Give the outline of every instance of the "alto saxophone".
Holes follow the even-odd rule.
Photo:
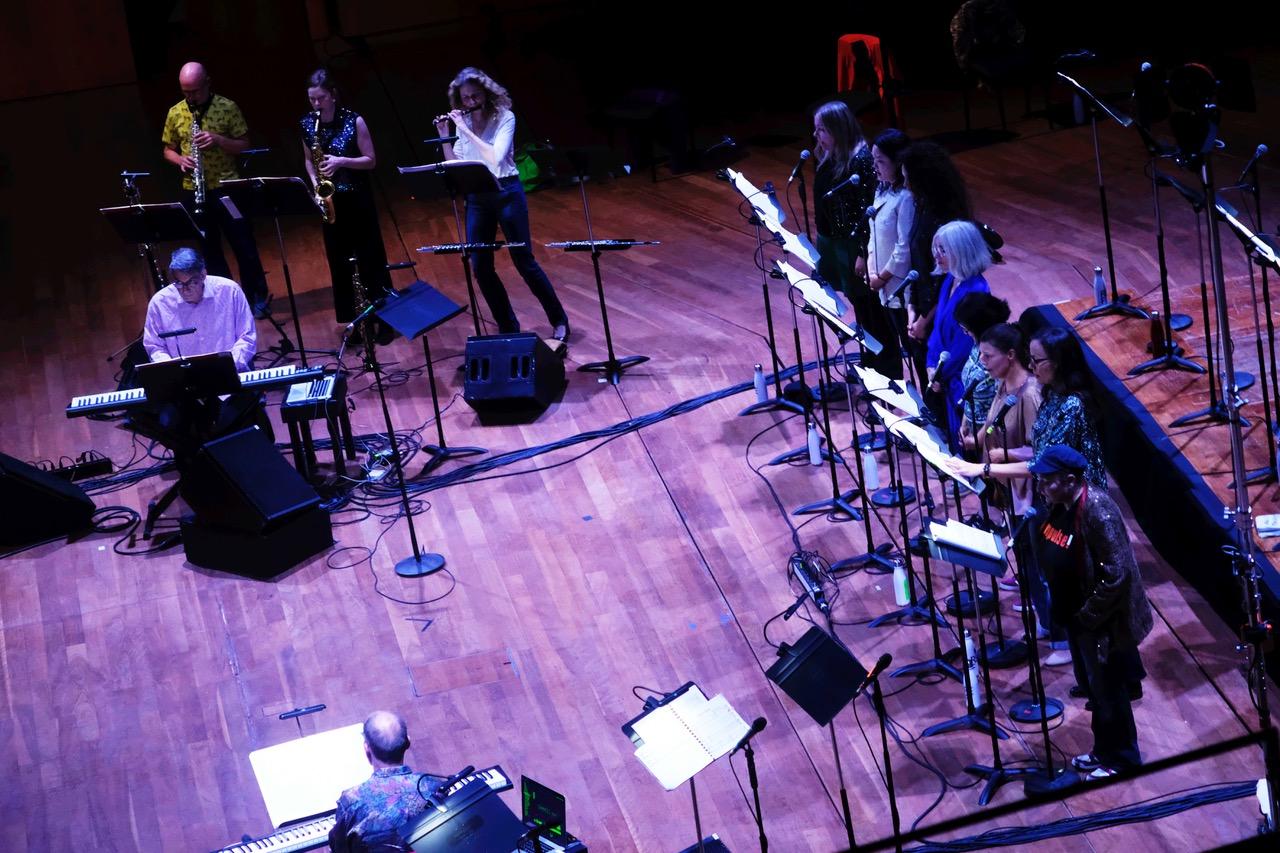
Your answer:
[[[315,123],[311,151],[313,166],[315,173],[315,179],[314,200],[320,211],[322,221],[327,224],[334,224],[336,214],[333,196],[336,191],[335,184],[321,173],[321,164],[325,155],[320,142],[319,134],[321,119],[320,111],[314,113]]]
[[[206,199],[206,184],[201,150],[198,146],[195,138],[200,129],[199,119],[193,114],[191,129],[191,150],[192,170],[191,174],[194,190],[195,211],[198,215],[202,212]]]

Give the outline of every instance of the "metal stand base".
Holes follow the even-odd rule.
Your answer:
[[[1213,405],[1181,417],[1169,423],[1169,428],[1177,428],[1192,424],[1198,421],[1205,420],[1213,423],[1226,424],[1231,421],[1231,413],[1222,401],[1217,401]],[[1240,422],[1242,427],[1247,428],[1250,423],[1240,415]]]
[[[893,678],[910,676],[917,677],[935,674],[953,678],[959,683],[963,683],[963,674],[955,667],[940,658],[933,658],[928,660],[903,666],[891,671],[888,675]]]
[[[972,713],[928,727],[922,732],[921,737],[930,737],[934,735],[969,729],[991,736],[992,726],[986,715],[979,709]],[[995,728],[995,735],[1001,739],[1008,739],[1008,733],[997,724]]]
[[[1078,321],[1113,314],[1149,320],[1151,315],[1146,311],[1131,304],[1129,295],[1124,294],[1117,296],[1115,300],[1094,306],[1082,312],[1074,318]]]
[[[1003,642],[996,642],[987,645],[987,655],[981,659],[987,666],[993,669],[1009,668],[1023,664],[1027,660],[1028,648],[1026,644],[1020,641],[1006,638]]]
[[[396,574],[401,577],[410,578],[423,577],[434,573],[444,567],[445,559],[442,555],[435,553],[424,553],[417,557],[410,556],[398,562],[395,567]]]
[[[1011,768],[1003,767],[997,768],[974,764],[965,767],[963,771],[987,780],[978,800],[979,806],[985,806],[989,804],[1000,787],[1016,778],[1043,772],[1038,768]]]
[[[986,615],[992,613],[995,608],[995,600],[990,592],[981,591],[977,592],[978,613],[975,613],[972,599],[967,591],[961,591],[958,596],[948,596],[945,600],[945,607],[948,613],[955,616],[960,609],[964,618],[976,618],[980,615]]]
[[[871,501],[878,507],[896,507],[910,504],[916,502],[916,491],[913,486],[897,484],[879,489],[872,494]]]
[[[1129,370],[1127,375],[1134,376],[1157,370],[1168,369],[1180,370],[1203,375],[1206,371],[1204,367],[1174,353],[1168,353],[1139,364]]]
[[[884,432],[869,432],[860,435],[858,439],[858,446],[861,451],[865,451],[869,450],[875,452],[881,451],[885,449],[887,445],[886,436]]]
[[[1063,714],[1064,706],[1060,700],[1051,697],[1046,699],[1043,707],[1030,700],[1019,701],[1009,708],[1009,715],[1012,720],[1021,724],[1038,723],[1044,720],[1052,720]]]
[[[597,381],[602,383],[607,381],[611,385],[618,385],[624,371],[634,366],[649,361],[649,356],[627,356],[622,358],[617,358],[583,364],[578,368],[578,372],[595,372],[603,374]]]
[[[1178,313],[1169,314],[1169,326],[1172,331],[1183,331],[1193,325],[1193,320],[1189,315]]]
[[[774,397],[751,404],[739,412],[739,416],[745,416],[758,413],[773,411],[784,411],[796,414],[803,414],[805,410],[803,406],[781,397]]]
[[[922,601],[922,603],[910,604],[875,618],[869,623],[867,627],[875,628],[890,622],[901,623],[907,620],[905,624],[916,625],[927,625],[931,619],[942,628],[947,628],[947,623],[943,617],[928,606],[928,601]]]
[[[852,570],[860,568],[867,568],[873,565],[878,566],[887,572],[892,571],[895,565],[892,558],[894,553],[891,543],[882,543],[866,553],[857,556],[844,559],[832,564],[831,568],[832,572],[838,572]]]
[[[830,498],[803,505],[792,511],[792,515],[816,514],[821,513],[844,513],[852,520],[860,522],[863,518],[862,513],[852,506],[849,502],[853,496],[859,494],[858,490],[854,489],[834,498]]]
[[[449,459],[478,455],[482,455],[488,452],[485,448],[469,446],[459,447],[443,447],[435,445],[424,445],[419,449],[431,457],[421,470],[420,475],[428,474],[438,466]]]

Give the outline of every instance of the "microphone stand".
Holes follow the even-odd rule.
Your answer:
[[[1105,105],[1085,87],[1065,73],[1059,71],[1055,74],[1075,89],[1078,96],[1089,103],[1089,109],[1107,261],[1110,278],[1110,301],[1094,306],[1076,316],[1076,321],[1112,314],[1150,320],[1150,316],[1146,311],[1130,304],[1128,295],[1119,295],[1117,287],[1113,246],[1106,189],[1103,175],[1098,130],[1098,116],[1100,112],[1105,113],[1123,127],[1129,127],[1133,120],[1116,112]]]
[[[1128,375],[1135,376],[1156,370],[1171,369],[1203,374],[1206,368],[1181,356],[1180,349],[1173,340],[1172,333],[1175,327],[1186,328],[1191,322],[1188,316],[1180,314],[1175,316],[1172,312],[1170,296],[1163,224],[1159,190],[1161,176],[1156,168],[1161,149],[1141,126],[1137,125],[1138,130],[1148,148],[1156,238],[1158,265],[1163,314],[1161,328],[1162,333],[1161,352],[1152,352],[1152,358],[1139,364],[1128,371]]]
[[[782,453],[770,460],[768,466],[775,466],[806,458],[809,454],[807,443],[808,433],[812,425],[816,427],[813,410],[815,396],[807,384],[800,335],[798,327],[797,307],[793,295],[795,288],[791,286],[788,291],[788,302],[790,303],[793,322],[793,343],[796,355],[797,375],[795,382],[799,387],[806,403],[804,407],[806,442],[800,448]],[[826,446],[820,446],[819,454],[823,460],[827,459],[831,453]],[[830,435],[829,430],[825,436],[818,436],[819,445],[830,444],[826,436]],[[780,271],[775,269],[772,274],[784,279],[787,277]],[[826,402],[824,398],[823,403],[825,408]]]
[[[829,394],[820,394],[819,402],[823,420],[823,433],[831,450],[823,454],[828,464],[831,490],[831,498],[803,505],[794,510],[793,515],[825,513],[832,517],[841,512],[853,521],[866,520],[864,515],[849,502],[853,498],[855,491],[862,493],[862,486],[844,493],[840,493],[836,465],[836,454],[830,417]],[[825,326],[819,322],[817,314],[806,307],[802,311],[811,312],[816,342],[820,348],[822,369],[828,386],[832,384],[829,347],[825,332]],[[861,471],[861,458],[854,449],[858,467]]]
[[[903,850],[901,839],[901,823],[892,771],[892,766],[888,742],[886,712],[878,674],[871,679],[871,701],[878,720],[881,736],[886,788],[889,800],[892,826],[895,843],[895,850],[899,853]]]
[[[860,555],[844,559],[832,564],[831,569],[833,573],[876,565],[888,572],[892,572],[895,565],[895,559],[900,560],[901,555],[895,551],[891,541],[875,545],[871,519],[872,510],[868,497],[868,489],[861,451],[870,449],[871,443],[865,446],[859,437],[854,400],[855,394],[849,393],[848,399],[851,422],[851,452],[854,454],[861,501],[861,508],[867,551]]]
[[[994,608],[997,639],[983,654],[983,660],[990,668],[1008,668],[1022,662],[1028,654],[1026,643],[1008,637],[1004,634],[1002,613],[999,603],[999,586],[996,578],[992,576],[992,597]],[[1006,508],[1006,529],[1011,529],[1014,501],[1012,482],[1002,484],[996,479],[996,488],[1001,489],[1005,492]],[[1003,420],[999,424],[1005,462],[1010,461],[1007,429]],[[988,694],[991,688],[988,682]]]
[[[436,553],[425,553],[420,550],[410,506],[403,462],[399,449],[386,397],[381,368],[376,356],[376,345],[367,320],[361,328],[364,346],[364,358],[366,370],[373,373],[398,481],[402,510],[407,522],[413,554],[397,562],[395,568],[397,575],[404,577],[422,577],[440,570],[445,565],[445,557]]]
[[[754,816],[758,831],[758,837],[760,853],[767,853],[768,847],[768,842],[764,827],[760,798],[757,770],[752,742],[756,733],[754,730],[748,733],[741,746],[745,753],[750,787],[752,792],[754,804]],[[763,722],[763,717],[756,722]]]
[[[762,289],[770,356],[773,370],[774,397],[751,404],[739,412],[739,416],[777,410],[788,411],[798,414],[805,414],[805,408],[784,397],[780,377],[783,367],[777,348],[769,288],[770,272],[764,263],[764,241],[762,235],[763,224],[759,217],[753,213],[749,221],[754,225],[757,247],[755,256],[759,259],[762,281]]]

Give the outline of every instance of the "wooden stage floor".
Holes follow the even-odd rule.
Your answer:
[[[800,420],[774,415],[736,416],[753,397],[748,389],[608,440],[590,439],[420,495],[414,520],[421,541],[447,557],[449,574],[404,582],[391,569],[410,549],[405,521],[351,510],[335,515],[335,547],[268,583],[192,568],[178,550],[133,557],[117,534],[41,546],[0,562],[0,668],[5,820],[0,849],[209,850],[270,828],[247,756],[298,734],[279,712],[322,702],[328,709],[301,721],[306,734],[344,726],[384,707],[409,719],[414,767],[440,771],[499,763],[567,794],[570,828],[596,851],[677,850],[695,841],[687,792],[666,793],[638,762],[619,726],[641,710],[632,686],[670,690],[691,679],[769,726],[757,740],[765,823],[774,850],[838,850],[844,842],[830,738],[764,678],[778,642],[796,640],[807,624],[773,619],[795,598],[785,571],[794,540],[834,561],[866,550],[862,524],[792,519],[785,510],[830,494],[823,468],[761,466],[805,438]],[[432,338],[450,443],[485,445],[496,456],[604,429],[749,380],[753,363],[768,361],[753,238],[727,185],[703,172],[651,183],[643,175],[589,189],[596,234],[662,240],[662,246],[606,255],[603,265],[617,352],[651,356],[614,387],[572,370],[564,397],[532,425],[482,428],[461,398],[458,365],[469,323],[455,319]],[[9,284],[16,310],[0,319],[6,406],[0,450],[24,460],[56,459],[90,449],[145,466],[128,434],[111,424],[62,417],[71,395],[115,387],[104,356],[135,334],[148,296],[136,264],[95,218],[97,206],[113,202],[111,180],[98,177],[69,220],[74,238],[18,265],[23,285]],[[988,277],[1015,309],[1083,296],[1102,253],[1089,128],[1048,130],[1027,119],[1017,140],[959,154],[981,217],[1005,234],[1007,261]],[[1243,733],[1256,724],[1228,628],[1133,530],[1157,621],[1142,651],[1151,676],[1135,715],[1148,761]],[[888,710],[903,741],[891,753],[904,825],[925,825],[978,810],[965,764],[990,761],[989,740],[973,731],[920,740],[922,728],[964,712],[961,686],[886,680]],[[1146,823],[1043,842],[1043,850],[1203,849],[1252,834],[1258,808],[1251,796]],[[1156,280],[1139,145],[1118,128],[1103,127],[1121,287],[1149,306]],[[864,624],[894,606],[887,578],[861,571],[843,578],[835,614],[840,636],[865,663],[888,651],[898,664],[930,657],[926,628]],[[1021,814],[1009,824],[1036,825],[1199,786],[1258,778],[1262,761],[1252,750]],[[836,731],[859,841],[885,836],[890,823],[874,717],[863,704],[840,715]],[[384,225],[391,260],[420,259],[419,274],[459,301],[466,297],[455,260],[414,256],[411,247],[453,239],[444,206],[413,203],[388,179]],[[284,233],[308,344],[326,348],[336,342],[317,226],[295,221]],[[602,357],[604,346],[589,259],[538,251],[573,319],[569,368]],[[702,824],[738,851],[755,846],[741,757],[715,764],[698,778]],[[399,341],[384,351],[399,379],[388,392],[396,426],[434,442],[421,348]],[[529,196],[537,242],[584,236],[578,192],[552,189]],[[1190,216],[1170,216],[1170,265],[1179,286],[1193,279],[1196,258]],[[1088,716],[1076,699],[1051,734],[1058,760],[1090,747]],[[755,152],[741,165],[751,180],[783,182],[801,142]],[[150,137],[120,127],[93,155],[103,175]],[[378,433],[382,417],[366,380],[353,380],[354,431]],[[142,510],[169,482],[153,476],[96,500]],[[1000,715],[1028,692],[1022,668],[992,674]],[[1041,752],[1036,731],[1012,725],[1003,760],[1025,764]],[[547,333],[532,299],[504,261],[499,266],[527,328]],[[279,253],[263,228],[259,246],[280,296]],[[140,105],[126,89],[96,93],[127,116]],[[33,101],[16,117],[36,122],[67,106]],[[1066,699],[1071,672],[1048,669],[1049,694]],[[837,411],[835,435],[848,442],[848,413]],[[34,225],[18,223],[14,245],[28,245]],[[19,174],[16,192],[35,197],[32,179]],[[874,526],[878,543],[896,519],[887,514]],[[950,569],[934,564],[937,583],[949,585]],[[260,322],[263,347],[276,336]],[[1022,796],[1010,785],[996,802]]]

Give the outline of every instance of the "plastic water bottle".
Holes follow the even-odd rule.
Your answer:
[[[819,466],[822,462],[821,439],[815,422],[810,421],[808,429],[807,443],[808,447],[809,462],[813,466]]]
[[[893,585],[896,604],[901,608],[911,603],[910,586],[904,561],[900,558],[893,558]]]
[[[1096,305],[1105,305],[1108,301],[1108,293],[1106,284],[1101,267],[1095,265],[1094,272],[1093,288],[1095,295]]]
[[[756,400],[759,404],[768,401],[768,388],[761,363],[754,364],[754,377],[753,377]]]
[[[862,450],[863,482],[864,488],[868,490],[877,490],[880,486],[878,464],[876,457],[873,451],[869,449]]]
[[[974,710],[983,707],[978,656],[973,638],[970,632],[967,628],[964,632],[964,645],[968,675],[968,684],[969,696]]]

